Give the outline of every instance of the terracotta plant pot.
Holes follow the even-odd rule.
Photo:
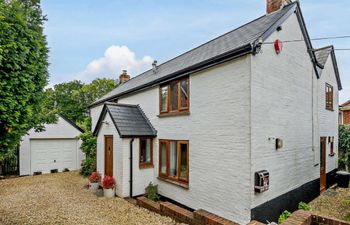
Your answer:
[[[89,190],[93,191],[98,190],[99,186],[99,183],[89,183]]]
[[[104,197],[108,198],[112,198],[115,197],[115,188],[107,189],[104,188],[103,190],[104,194]]]

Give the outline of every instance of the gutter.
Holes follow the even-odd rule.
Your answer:
[[[130,162],[130,182],[129,180],[130,185],[129,196],[131,199],[133,196],[133,145],[134,139],[133,137],[130,141],[130,158],[129,156]]]

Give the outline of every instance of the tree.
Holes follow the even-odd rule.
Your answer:
[[[46,111],[44,112],[50,111],[53,113],[59,113],[64,115],[76,123],[82,124],[88,116],[87,107],[101,97],[115,88],[116,84],[115,80],[103,78],[101,79],[99,78],[94,80],[90,84],[85,84],[80,81],[76,80],[69,82],[59,84],[55,85],[53,89],[47,89],[45,92],[45,100],[44,102]]]
[[[0,163],[5,158],[13,154],[14,147],[19,143],[20,139],[29,129],[34,128],[41,129],[44,122],[54,119],[46,117],[42,112],[43,109],[41,103],[44,93],[44,88],[47,84],[48,76],[48,49],[45,35],[43,33],[43,22],[46,20],[42,13],[39,0],[14,0],[10,1],[0,0]]]
[[[84,85],[83,90],[83,92],[85,96],[86,105],[89,105],[93,103],[107,93],[116,88],[116,81],[112,79],[108,79],[104,78],[100,79],[98,78],[94,80],[89,84]]]
[[[85,98],[82,89],[84,84],[80,81],[75,80],[70,82],[58,84],[54,86],[54,106],[58,112],[64,115],[73,121],[77,123],[79,122],[83,122],[86,116],[84,113],[87,106],[85,102]]]
[[[339,164],[339,168],[348,170],[348,168],[350,165],[350,126],[348,125],[340,125],[339,128],[339,158],[338,156]]]

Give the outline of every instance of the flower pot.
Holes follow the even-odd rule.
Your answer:
[[[104,197],[108,198],[112,198],[115,197],[115,188],[105,189],[104,187],[103,191],[104,193]]]
[[[99,183],[90,183],[89,186],[89,190],[93,191],[98,190],[99,186]]]

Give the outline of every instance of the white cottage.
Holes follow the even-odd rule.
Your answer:
[[[113,175],[117,181],[117,195],[121,197],[132,197],[144,194],[146,186],[151,182],[158,184],[159,194],[193,209],[203,209],[242,224],[254,219],[262,221],[275,220],[283,210],[295,210],[300,201],[309,201],[315,197],[332,182],[332,175],[337,167],[338,130],[338,92],[341,86],[333,47],[313,49],[298,2],[278,0],[267,0],[267,14],[160,65],[153,64],[153,68],[125,82],[90,106],[93,130],[98,139],[97,148],[97,170],[103,174]],[[128,77],[124,70],[121,81]],[[301,40],[292,42],[284,41]]]
[[[84,153],[80,150],[81,141],[78,136],[84,131],[65,116],[59,115],[56,123],[52,124],[45,124],[45,131],[41,132],[37,132],[33,129],[30,130],[27,135],[23,136],[19,148],[19,168],[21,176],[28,175],[32,175],[35,173],[43,173],[60,172],[65,169],[74,170],[80,169],[82,161],[85,157]]]

